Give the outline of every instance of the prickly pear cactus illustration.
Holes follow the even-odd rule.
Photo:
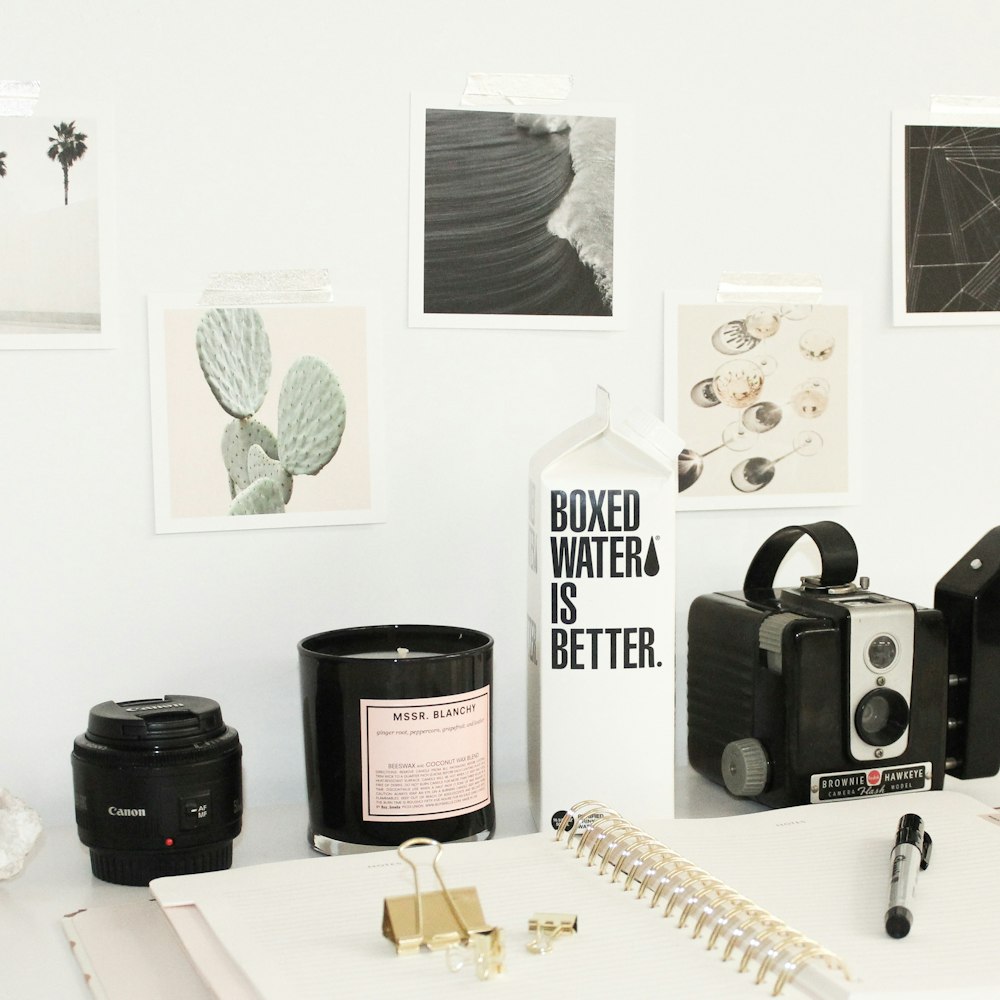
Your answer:
[[[244,308],[210,309],[202,318],[196,331],[196,347],[201,368],[211,390],[223,409],[234,418],[248,418],[258,411],[267,393],[271,372],[271,356],[270,343],[258,310]]]
[[[252,448],[257,445],[271,459],[276,459],[278,454],[277,441],[272,431],[265,425],[254,418],[235,419],[228,424],[224,431],[221,445],[224,462],[229,475],[231,496],[250,486],[254,478],[249,473],[249,455]]]
[[[279,486],[283,503],[287,505],[291,497],[293,482],[293,475],[287,471],[277,459],[270,457],[260,445],[254,444],[250,447],[247,464],[250,481],[254,482],[263,478],[268,478],[272,480]]]
[[[346,401],[338,379],[323,360],[307,355],[295,361],[284,378],[278,401],[278,435],[255,417],[266,397],[271,374],[270,342],[260,314],[254,309],[210,309],[201,318],[196,333],[196,349],[203,375],[220,406],[233,418],[223,430],[221,450],[229,481],[232,515],[282,513],[291,499],[294,475],[317,475],[338,451],[346,424]]]
[[[346,402],[338,380],[326,363],[317,357],[305,356],[295,362],[286,375],[280,391],[278,409],[278,456],[283,467],[293,474],[316,475],[333,457],[339,448],[346,422]]]
[[[272,479],[266,477],[257,480],[235,497],[230,507],[229,514],[234,515],[284,513],[285,507],[281,493],[281,487]]]

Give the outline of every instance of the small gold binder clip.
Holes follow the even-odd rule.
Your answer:
[[[496,926],[483,931],[472,931],[466,942],[449,946],[446,953],[448,968],[454,972],[460,971],[469,961],[473,962],[479,979],[486,980],[503,972],[505,952],[502,930]]]
[[[563,934],[574,934],[577,930],[577,916],[573,914],[557,913],[536,913],[529,919],[528,930],[536,935],[527,946],[528,951],[538,954],[546,954],[552,950],[555,940]]]
[[[445,884],[437,863],[443,850],[439,842],[430,838],[416,837],[403,842],[398,849],[399,856],[414,870],[414,895],[385,898],[382,925],[383,936],[394,942],[398,955],[416,954],[424,945],[431,950],[447,949],[448,968],[456,972],[466,965],[471,955],[480,979],[487,979],[503,970],[504,949],[501,929],[488,925],[484,918],[476,889],[472,886],[449,890]],[[432,865],[440,890],[426,893],[420,893],[417,863],[405,853],[411,848],[424,845],[437,848]]]

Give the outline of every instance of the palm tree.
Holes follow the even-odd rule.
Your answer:
[[[8,154],[4,151],[0,151],[0,178],[6,177],[7,169],[5,162],[6,155]]]
[[[62,167],[64,182],[64,204],[68,206],[68,186],[69,168],[88,151],[84,141],[88,138],[85,134],[75,132],[75,121],[68,123],[63,122],[55,127],[56,135],[47,138],[52,143],[47,154],[50,159],[59,162]]]

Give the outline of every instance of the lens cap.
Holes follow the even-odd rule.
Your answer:
[[[222,734],[226,729],[219,704],[211,699],[194,696],[165,695],[162,699],[149,699],[119,702],[109,701],[95,706],[90,710],[86,738],[95,743],[119,747],[147,748],[178,742],[209,739]]]

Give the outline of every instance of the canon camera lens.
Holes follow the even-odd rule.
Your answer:
[[[86,733],[75,738],[72,756],[76,819],[80,840],[89,848],[93,874],[106,882],[143,886],[156,877],[230,868],[233,838],[240,832],[242,812],[241,747],[237,731],[224,723],[219,705],[208,698],[168,695],[161,699],[101,703],[91,710]]]

